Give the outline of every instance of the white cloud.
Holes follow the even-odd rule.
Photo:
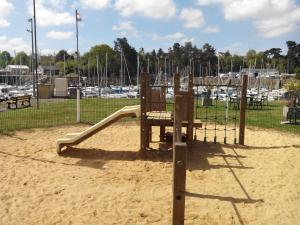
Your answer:
[[[205,33],[217,33],[221,30],[216,26],[207,26],[204,30]]]
[[[101,9],[108,7],[110,3],[110,0],[80,0],[80,3],[83,7],[88,8],[100,10]]]
[[[0,28],[7,27],[11,26],[10,25],[10,24],[6,19],[0,18]]]
[[[0,0],[0,28],[7,27],[11,26],[9,25],[11,24],[7,21],[6,17],[10,15],[14,8],[13,4],[10,2],[6,0]]]
[[[228,45],[217,50],[217,52],[224,52],[228,51],[232,54],[242,55],[246,55],[247,50],[246,50],[245,46],[241,45],[243,44],[239,42],[233,42]],[[248,49],[251,47],[249,46],[248,46],[249,48]]]
[[[58,53],[58,50],[46,48],[39,48],[38,50],[38,54],[43,56],[48,55],[48,56],[51,55],[55,55],[55,53]]]
[[[202,27],[205,22],[204,19],[202,11],[198,9],[188,8],[183,8],[180,13],[179,18],[184,21],[184,27],[187,28],[198,28]]]
[[[69,32],[57,31],[49,31],[46,35],[47,38],[58,40],[65,40],[69,39],[73,36],[73,32]]]
[[[181,44],[184,44],[188,42],[191,42],[193,45],[196,41],[196,38],[194,37],[186,37],[182,39],[178,42]]]
[[[161,35],[157,34],[156,33],[152,35],[152,40],[157,41],[164,41],[172,43],[177,42],[181,43],[179,44],[184,44],[186,42],[190,42],[195,43],[195,40],[197,40],[193,37],[189,37],[186,35],[180,32],[178,32],[174,33],[165,35]]]
[[[202,6],[210,5],[213,4],[225,2],[224,0],[198,0],[198,4]]]
[[[51,7],[56,8],[62,10],[67,4],[67,0],[47,0],[47,1]]]
[[[166,40],[176,40],[181,39],[186,37],[186,35],[180,32],[177,32],[175,33],[162,36],[157,34],[153,34],[152,39],[153,40],[157,41]]]
[[[116,0],[115,4],[114,6],[116,10],[120,11],[121,15],[124,16],[130,16],[134,14],[138,14],[147,17],[155,19],[160,19],[173,17],[174,16],[176,12],[176,8],[175,3],[171,0],[146,0],[148,1],[142,0]]]
[[[51,7],[51,4],[47,4],[46,5],[45,0],[37,0],[36,3],[37,23],[39,25],[43,27],[52,26],[57,26],[65,24],[70,24],[74,23],[74,17],[68,12],[56,7]],[[32,15],[33,13],[32,5],[31,1],[28,5],[28,12]]]
[[[0,0],[0,15],[1,17],[5,17],[9,15],[11,15],[9,14],[13,11],[14,7],[12,3],[6,0]]]
[[[12,54],[14,54],[14,51],[18,52],[23,51],[30,55],[31,51],[31,46],[26,43],[23,39],[24,38],[18,37],[12,38],[8,38],[5,36],[0,36],[0,45],[1,51],[5,51],[4,50],[9,52]]]
[[[298,26],[296,25],[300,23],[300,9],[299,5],[297,5],[295,0],[198,0],[198,4],[200,5],[219,4],[223,9],[224,14],[224,18],[229,21],[251,20],[256,29],[259,31],[262,36],[269,38],[277,37],[294,31]]]
[[[297,22],[299,22],[300,24],[300,8],[299,8],[289,12],[291,13],[281,15],[278,17],[271,18],[258,20],[254,22],[255,27],[262,33],[264,37],[270,38],[277,37],[294,31],[298,29]]]
[[[128,32],[134,36],[138,37],[138,32],[137,30],[133,25],[131,21],[122,21],[124,22],[119,22],[118,24],[113,26],[112,29],[112,30],[121,31],[121,35],[124,36],[125,36],[129,33]]]

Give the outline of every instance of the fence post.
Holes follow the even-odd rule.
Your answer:
[[[245,131],[246,117],[247,99],[247,91],[248,79],[248,75],[244,74],[242,77],[242,87],[240,103],[240,116],[239,133],[239,143],[240,145],[244,145]]]
[[[187,144],[182,142],[182,136],[181,132],[182,128],[182,119],[183,111],[182,104],[183,98],[179,95],[175,95],[174,118],[174,123],[173,146],[173,206],[172,225],[184,225],[185,205],[185,198],[186,176],[186,164]]]

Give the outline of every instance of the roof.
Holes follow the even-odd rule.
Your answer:
[[[10,70],[11,69],[18,69],[29,70],[29,67],[26,65],[7,65],[7,67],[6,68]]]
[[[52,66],[48,65],[40,65],[40,67],[44,70],[59,70],[59,67],[55,65],[50,65]]]

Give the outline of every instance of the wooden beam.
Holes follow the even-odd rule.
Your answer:
[[[180,88],[180,76],[179,74],[175,74],[173,78],[174,92],[174,96],[177,95],[178,95]]]
[[[188,86],[188,90],[193,90],[193,74],[189,74]]]
[[[183,113],[183,106],[182,108],[183,102],[183,96],[181,95],[175,95],[174,104],[174,133],[173,142],[181,142],[182,138],[182,123],[183,117],[182,119]]]
[[[148,146],[147,141],[149,141],[149,138],[146,114],[147,112],[147,91],[149,84],[149,77],[147,73],[142,73],[141,76],[141,87],[140,92],[141,112],[141,119],[140,130],[141,128],[140,137],[140,152],[143,156],[144,155],[147,147]]]
[[[160,95],[161,107],[160,107],[162,111],[166,111],[166,87],[161,87],[160,91]],[[166,126],[162,125],[160,127],[160,141],[162,142],[164,141],[165,133],[165,127]]]
[[[173,225],[184,225],[185,207],[185,199],[186,177],[186,157],[187,147],[186,143],[180,142],[175,142],[173,146],[173,201]]]
[[[173,210],[172,225],[184,225],[185,203],[185,198],[186,176],[186,159],[187,147],[186,143],[182,143],[182,122],[183,108],[182,106],[183,98],[180,94],[175,96],[174,113],[174,124],[173,147]]]
[[[244,145],[245,133],[246,116],[247,100],[247,91],[248,79],[248,75],[244,74],[242,77],[242,86],[240,104],[240,116],[239,133],[239,143],[240,145]]]

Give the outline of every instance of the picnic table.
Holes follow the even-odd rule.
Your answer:
[[[8,110],[9,109],[17,109],[21,108],[30,107],[31,105],[31,95],[22,95],[24,96],[19,96],[13,97],[5,103],[7,103]],[[21,103],[21,105],[17,104],[20,103]]]
[[[300,118],[300,108],[298,107],[293,107],[289,108],[289,109],[287,113],[287,119],[288,119],[290,123],[292,123],[296,124],[298,118],[299,120]]]
[[[262,95],[258,95],[250,94],[248,96],[247,94],[247,99],[248,107],[249,109],[252,105],[253,110],[254,108],[259,109],[259,108],[262,109],[263,105]]]

